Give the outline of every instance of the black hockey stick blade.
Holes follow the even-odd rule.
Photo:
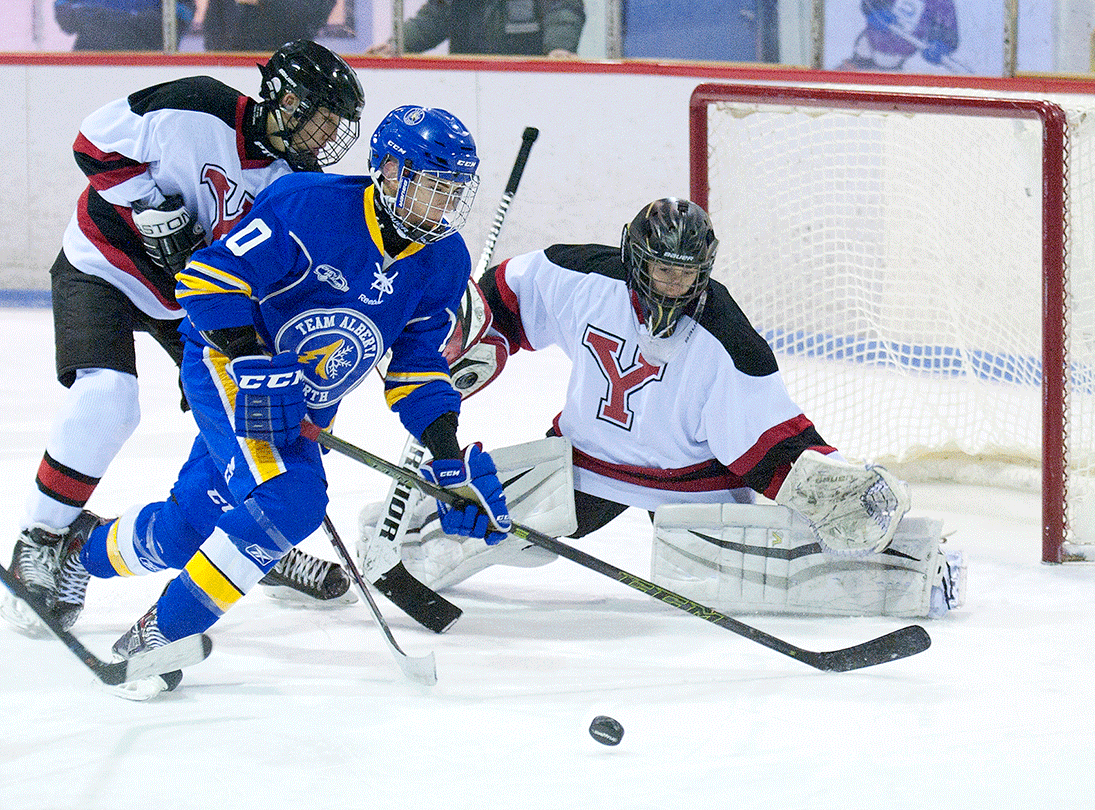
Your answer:
[[[212,649],[212,640],[204,634],[195,634],[119,662],[105,662],[90,651],[70,632],[64,629],[53,615],[44,609],[6,567],[0,565],[0,579],[14,595],[28,605],[51,632],[106,685],[115,686],[127,681],[169,672],[197,663],[208,657]]]
[[[413,619],[428,629],[438,634],[446,632],[462,616],[463,610],[447,600],[414,577],[400,561],[391,569],[373,581],[373,585],[382,594]]]
[[[414,577],[406,568],[401,559],[400,548],[402,536],[413,511],[408,499],[419,494],[415,488],[393,480],[379,520],[371,536],[367,539],[362,561],[362,575],[393,603],[420,624],[436,633],[446,632],[459,618],[463,611]],[[427,450],[412,436],[408,436],[399,464],[410,469],[416,469]]]
[[[806,662],[818,669],[827,671],[844,672],[872,666],[907,657],[924,651],[930,647],[932,641],[924,628],[918,625],[910,625],[853,647],[828,652],[806,653]]]
[[[627,572],[556,539],[515,523],[511,530],[517,536],[656,599],[820,670],[841,672],[864,668],[904,658],[925,651],[930,645],[930,637],[920,625],[911,625],[855,646],[835,651],[815,652],[796,646],[695,601]],[[459,503],[460,499],[451,492],[426,481],[414,473],[340,439],[306,420],[301,425],[301,434],[325,447],[356,460],[380,472],[416,487],[434,498],[451,503]]]

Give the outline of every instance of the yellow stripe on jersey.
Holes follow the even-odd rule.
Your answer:
[[[176,275],[177,285],[186,289],[176,289],[176,298],[183,298],[193,295],[216,293],[238,294],[251,295],[251,286],[243,280],[215,267],[196,261],[190,261],[185,269]]]
[[[244,595],[222,572],[213,565],[203,552],[199,549],[187,564],[184,569],[191,580],[211,601],[222,613],[227,610]]]
[[[285,471],[285,467],[279,452],[273,444],[265,441],[240,437],[239,441],[245,457],[256,483],[262,483],[272,479]]]
[[[269,442],[239,437],[238,441],[241,451],[256,484],[272,479],[286,470],[278,450]],[[234,420],[235,404],[238,388],[228,371],[229,358],[216,350],[207,349],[205,353],[206,365],[216,380],[228,419]]]
[[[379,222],[376,215],[375,204],[376,185],[369,185],[364,192],[363,201],[364,215],[367,227],[374,244],[379,250],[382,255],[386,255],[384,248]],[[398,260],[412,255],[425,247],[425,244],[412,242],[394,258]]]
[[[441,372],[421,372],[417,373],[389,373],[385,378],[385,398],[389,408],[422,386],[433,381],[444,381],[451,384],[451,378],[448,374]]]
[[[123,559],[118,544],[118,529],[120,520],[116,520],[111,524],[106,541],[106,549],[109,560],[116,573],[122,576],[135,576],[134,572],[127,566]]]

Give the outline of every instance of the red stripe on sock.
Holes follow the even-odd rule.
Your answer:
[[[87,502],[100,480],[83,474],[56,461],[46,453],[39,467],[36,479],[37,488],[48,496],[64,504],[82,508]]]

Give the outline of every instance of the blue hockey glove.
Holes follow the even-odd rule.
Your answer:
[[[228,370],[238,387],[235,403],[235,432],[238,436],[269,442],[279,447],[288,446],[300,436],[299,426],[307,411],[304,399],[304,379],[303,370],[295,354],[285,352],[272,357],[255,355],[239,357],[229,363]]]
[[[942,60],[949,52],[945,43],[939,40],[935,40],[926,44],[922,51],[922,55],[923,59],[931,64],[936,65],[940,64]]]
[[[442,528],[447,534],[483,538],[488,545],[494,545],[501,541],[510,530],[511,524],[503,491],[493,459],[477,444],[472,444],[466,450],[463,459],[439,459],[424,464],[420,471],[424,479],[451,491],[469,502],[461,508],[438,501],[438,512]]]

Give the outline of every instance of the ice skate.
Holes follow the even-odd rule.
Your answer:
[[[68,529],[56,529],[37,524],[22,531],[14,547],[11,566],[11,572],[25,587],[28,592],[45,610],[52,610],[56,604],[57,592],[58,556]],[[43,637],[49,635],[49,630],[33,610],[4,588],[0,596],[0,614],[23,634],[33,637]]]
[[[260,581],[264,591],[271,598],[304,604],[330,606],[356,603],[357,597],[350,589],[350,581],[348,575],[338,564],[312,556],[296,548],[292,548]]]
[[[942,554],[938,583],[931,588],[929,618],[940,618],[950,611],[961,607],[965,601],[967,566],[964,554],[959,551],[947,551]]]
[[[69,630],[73,626],[83,609],[90,575],[80,559],[80,552],[94,528],[110,522],[84,509],[70,527],[69,531],[62,544],[59,556],[59,570],[56,577],[56,602],[54,608],[54,614],[64,629]]]
[[[157,617],[157,608],[155,605],[111,646],[113,655],[115,661],[127,660],[140,653],[167,645],[169,641],[159,629]],[[106,687],[113,693],[128,700],[141,701],[150,699],[163,692],[174,690],[182,680],[182,670],[175,670],[170,672],[125,682],[116,686]]]

